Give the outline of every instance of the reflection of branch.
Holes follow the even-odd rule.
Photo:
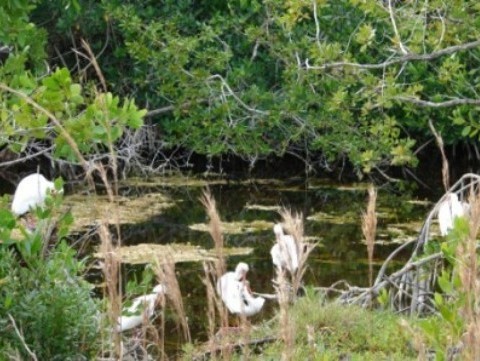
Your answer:
[[[414,54],[410,53],[404,56],[390,60],[387,60],[381,63],[375,64],[362,64],[350,62],[341,62],[329,63],[318,66],[313,66],[309,64],[308,59],[305,60],[306,70],[322,70],[343,67],[352,67],[362,69],[381,69],[396,64],[412,61],[426,61],[438,58],[442,56],[474,48],[480,46],[480,40],[470,42],[445,48],[441,50],[425,54]]]
[[[480,99],[464,98],[457,98],[442,102],[434,102],[420,99],[412,97],[395,97],[396,100],[404,101],[409,102],[422,107],[429,107],[438,108],[449,107],[459,105],[480,105]]]

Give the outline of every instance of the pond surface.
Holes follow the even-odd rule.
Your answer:
[[[143,197],[147,194],[161,194],[170,205],[160,211],[150,214],[148,218],[135,224],[122,224],[122,243],[130,245],[145,243],[167,244],[174,243],[187,243],[209,249],[215,247],[208,232],[204,231],[208,219],[199,199],[207,183],[216,201],[218,210],[228,232],[224,234],[225,247],[252,247],[254,252],[246,256],[229,257],[227,267],[232,270],[239,261],[247,262],[250,267],[249,278],[253,290],[262,293],[274,293],[271,281],[275,277],[269,251],[274,243],[273,224],[281,220],[277,210],[282,206],[303,214],[305,219],[305,235],[319,244],[309,258],[309,267],[304,280],[307,285],[328,286],[342,279],[353,285],[364,286],[368,283],[367,253],[361,230],[361,213],[366,209],[367,195],[367,184],[336,185],[319,179],[265,180],[255,180],[236,182],[216,181],[208,182],[185,178],[169,179],[158,178],[147,181],[130,180],[120,187],[120,194],[127,198]],[[375,272],[379,268],[383,260],[401,243],[416,236],[431,206],[431,202],[394,192],[390,189],[379,189],[377,201],[378,226],[375,253]],[[206,291],[202,282],[203,270],[201,263],[190,262],[177,264],[177,273],[193,338],[199,340],[205,340],[206,326]],[[271,316],[276,305],[273,301],[269,302],[264,312],[252,321]],[[140,266],[125,266],[126,274],[138,273]],[[400,267],[400,263],[392,266]]]

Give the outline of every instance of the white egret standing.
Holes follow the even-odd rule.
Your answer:
[[[247,263],[239,262],[234,272],[230,271],[223,275],[221,277],[217,282],[217,292],[221,297],[228,309],[231,313],[240,315],[251,316],[259,312],[263,307],[265,300],[263,297],[253,297],[246,278],[249,268]]]
[[[18,185],[14,194],[11,210],[15,215],[20,216],[24,214],[38,206],[43,206],[48,190],[54,190],[54,183],[46,179],[42,174],[34,173],[23,178]]]
[[[160,284],[153,288],[152,294],[149,294],[140,296],[134,299],[131,306],[122,311],[122,316],[119,317],[116,332],[122,332],[134,328],[142,324],[146,320],[150,319],[153,315],[156,303],[160,296],[165,293],[165,287]]]
[[[296,243],[294,238],[290,235],[285,235],[282,228],[281,224],[276,224],[273,228],[276,238],[276,243],[271,249],[272,261],[277,268],[282,269],[287,269],[290,273],[294,273],[298,267],[298,252]]]
[[[37,207],[42,207],[49,191],[54,191],[55,187],[53,182],[47,180],[42,174],[34,173],[23,178],[18,185],[15,191],[11,208],[12,212],[17,216],[22,216]],[[33,220],[26,217],[27,228],[31,230],[35,228],[35,223]]]
[[[446,236],[453,227],[455,218],[460,217],[465,215],[465,208],[459,200],[457,195],[454,193],[448,193],[444,201],[440,205],[438,211],[438,219],[440,230],[441,236]]]

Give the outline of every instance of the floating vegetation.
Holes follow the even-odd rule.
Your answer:
[[[250,233],[273,229],[272,228],[274,224],[270,222],[262,220],[255,220],[250,222],[243,221],[233,222],[222,222],[222,232],[225,234],[237,234]],[[209,232],[209,228],[208,224],[202,223],[189,225],[190,230],[205,232]]]
[[[157,215],[166,209],[172,207],[175,203],[170,200],[171,199],[159,192],[144,194],[135,198],[130,198],[119,196],[115,198],[114,202],[110,202],[107,196],[95,196],[88,198],[84,195],[79,194],[65,197],[64,205],[68,208],[70,208],[74,218],[73,230],[79,230],[96,223],[100,220],[107,221],[108,224],[132,224],[144,222]]]
[[[172,175],[152,177],[148,178],[140,177],[132,177],[122,181],[120,185],[128,187],[160,187],[164,186],[171,187],[203,187],[215,185],[222,185],[230,183],[241,185],[255,184],[262,185],[280,185],[284,183],[276,179],[249,179],[232,181],[221,177],[220,175],[210,174],[209,177],[202,178],[200,177],[187,177],[184,175]]]
[[[282,206],[276,205],[270,205],[252,204],[246,204],[244,207],[245,209],[250,210],[254,210],[267,211],[276,212],[280,211],[281,207]]]
[[[121,182],[121,186],[146,187],[160,187],[164,186],[189,187],[204,187],[210,185],[216,185],[227,184],[227,180],[219,178],[205,179],[195,177],[175,176],[168,176],[164,177],[150,177],[152,178],[135,177],[129,178]]]
[[[352,191],[356,192],[361,191],[367,191],[368,187],[368,183],[354,183],[342,185],[339,186],[338,184],[331,182],[327,180],[317,179],[319,180],[311,180],[308,185],[308,189],[311,190],[318,189],[333,188],[338,191]]]
[[[429,207],[434,204],[434,202],[427,200],[411,199],[413,200],[406,200],[406,203],[410,203],[410,204],[422,206]]]
[[[216,258],[214,249],[207,250],[198,246],[187,244],[177,244],[179,243],[165,245],[157,244],[149,244],[143,243],[137,245],[120,247],[116,249],[116,255],[121,263],[136,264],[161,263],[165,260],[176,263],[185,262],[198,262],[211,260],[215,260]],[[232,248],[224,248],[222,253],[226,256],[241,256],[250,254],[254,249],[247,247],[236,247]],[[104,258],[104,253],[98,252],[93,255],[98,258]]]
[[[307,220],[315,222],[323,222],[333,224],[359,223],[358,214],[353,214],[353,212],[348,212],[341,215],[336,215],[323,212],[319,211],[307,217]]]

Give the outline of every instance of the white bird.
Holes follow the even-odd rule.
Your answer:
[[[276,244],[272,247],[270,252],[272,259],[273,264],[280,269],[287,269],[290,273],[294,273],[298,268],[298,252],[296,243],[294,238],[290,235],[285,235],[282,228],[281,224],[276,224],[273,228],[276,238]]]
[[[247,263],[239,262],[234,272],[231,271],[224,274],[217,282],[217,292],[221,297],[228,309],[231,313],[240,315],[251,316],[259,312],[263,307],[265,300],[263,297],[253,297],[248,285],[248,281],[246,279],[246,275],[249,269]]]
[[[160,296],[165,293],[165,287],[160,284],[153,288],[153,293],[145,295],[140,296],[134,299],[131,306],[127,308],[122,311],[122,316],[119,317],[117,326],[116,331],[121,332],[134,328],[142,324],[146,320],[150,319],[153,315],[156,303]]]
[[[52,191],[55,189],[53,182],[47,180],[42,174],[34,173],[23,178],[18,185],[14,194],[11,210],[16,216],[20,216],[37,207],[42,207],[49,190]]]
[[[441,236],[446,236],[453,227],[455,218],[460,217],[465,215],[465,206],[459,201],[458,196],[454,193],[449,193],[446,197],[444,201],[440,205],[438,211],[438,219],[440,230]]]

